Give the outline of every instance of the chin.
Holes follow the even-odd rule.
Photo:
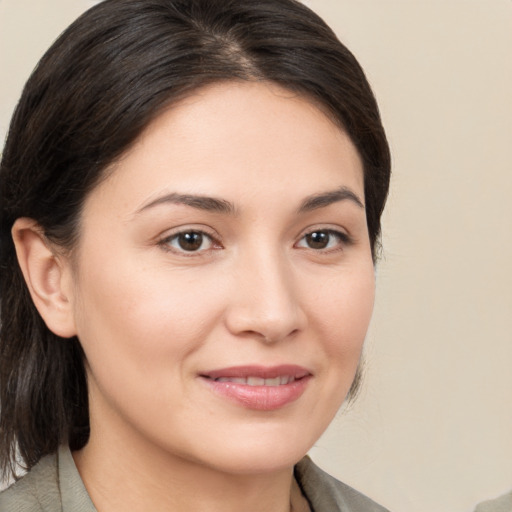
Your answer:
[[[225,443],[217,443],[215,449],[209,450],[208,457],[210,464],[223,472],[235,474],[261,474],[286,470],[290,470],[297,462],[303,458],[316,441],[320,435],[307,435],[303,432],[294,432],[288,429],[280,432],[276,435],[262,434],[258,436],[243,437],[238,440],[230,439],[229,445]]]
[[[240,475],[249,475],[273,473],[284,471],[290,471],[293,467],[307,452],[301,452],[291,451],[288,453],[282,452],[276,454],[275,450],[264,451],[260,450],[254,451],[248,449],[245,453],[235,455],[231,454],[227,457],[218,459],[213,463],[215,468],[224,473]]]

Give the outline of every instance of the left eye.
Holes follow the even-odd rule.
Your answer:
[[[211,237],[205,233],[198,231],[185,231],[171,236],[164,240],[164,244],[179,252],[197,252],[210,249],[213,245],[213,241]]]
[[[318,250],[332,249],[340,245],[346,237],[344,234],[333,230],[315,230],[304,235],[296,246],[300,247]]]

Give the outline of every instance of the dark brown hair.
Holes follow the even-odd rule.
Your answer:
[[[68,442],[73,451],[87,444],[89,429],[87,389],[83,352],[77,339],[64,340],[49,331],[33,305],[18,264],[10,231],[16,218],[29,217],[37,221],[50,241],[71,250],[79,234],[79,216],[85,198],[105,174],[106,169],[121,156],[161,111],[200,87],[223,80],[271,81],[318,103],[351,137],[363,161],[367,223],[374,258],[380,234],[380,220],[388,190],[390,174],[390,154],[375,99],[359,64],[324,22],[308,8],[293,0],[106,0],[86,12],[65,31],[44,56],[27,82],[12,120],[0,168],[0,470],[13,472],[16,449],[26,468],[31,468],[42,456],[55,451],[60,443]]]

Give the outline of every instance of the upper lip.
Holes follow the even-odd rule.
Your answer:
[[[240,366],[236,366],[213,370],[201,373],[201,376],[212,379],[225,378],[240,378],[257,377],[265,379],[271,379],[284,376],[293,377],[299,379],[311,375],[311,372],[302,366],[290,364],[284,364],[286,365],[270,366],[248,365]]]

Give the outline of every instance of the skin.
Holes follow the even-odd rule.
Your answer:
[[[83,450],[74,454],[78,469],[99,512],[128,510],[289,511],[293,465],[307,452],[329,424],[347,394],[358,365],[374,301],[374,271],[366,223],[362,163],[350,138],[311,102],[271,84],[222,83],[202,90],[160,115],[85,201],[79,243],[72,258],[54,255],[56,270],[39,273],[48,279],[40,288],[52,291],[54,313],[35,299],[50,328],[65,335],[78,334],[86,355],[90,399],[91,439]],[[309,370],[308,382],[300,398],[274,410],[257,410],[213,393],[200,375],[215,369],[251,364],[269,366],[293,363]],[[178,232],[204,232],[199,250],[183,250]],[[14,232],[17,245],[29,245],[37,230],[21,223]],[[217,198],[221,203],[215,211],[194,203],[175,194]],[[326,246],[311,245],[311,232],[317,232]]]

